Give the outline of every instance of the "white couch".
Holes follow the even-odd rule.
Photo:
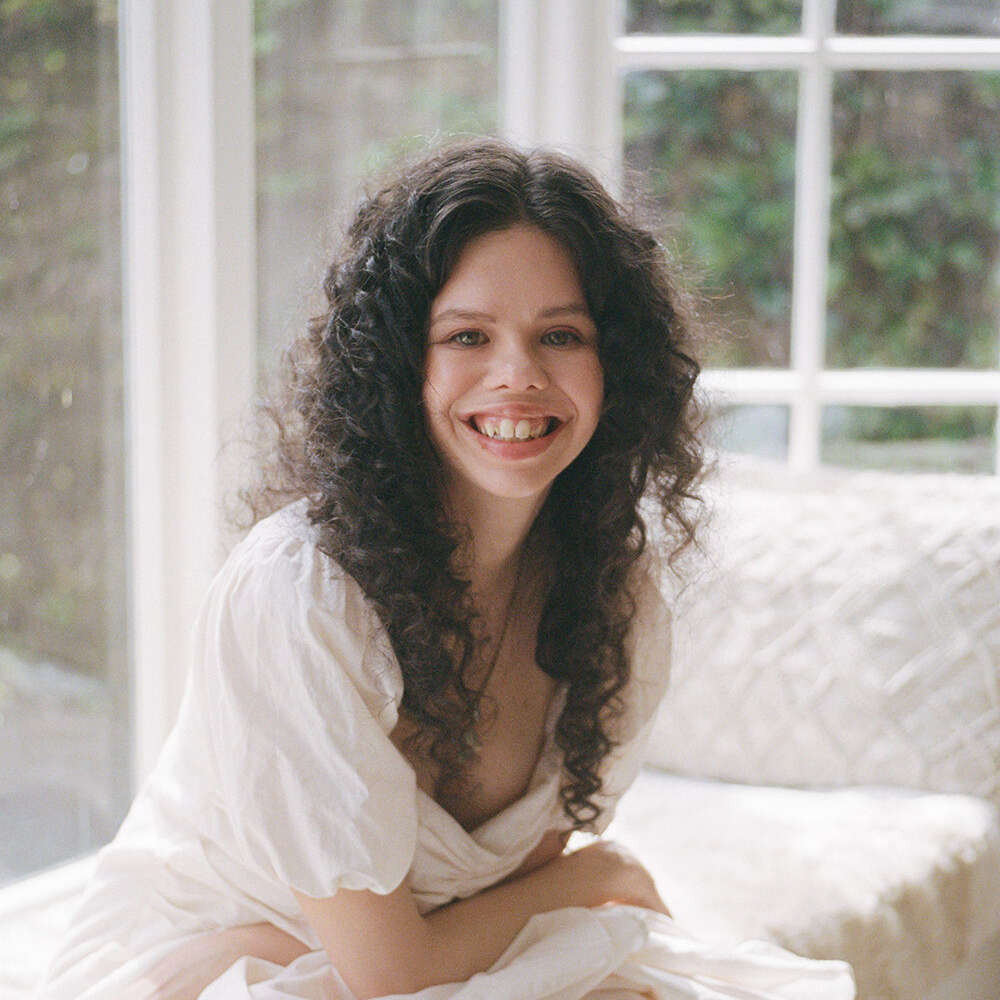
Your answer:
[[[1000,480],[985,477],[901,476],[824,471],[804,478],[762,463],[726,467],[707,489],[711,518],[695,581],[678,596],[673,674],[646,765],[609,830],[648,863],[674,916],[689,929],[718,941],[765,938],[807,956],[844,958],[854,966],[860,1000],[998,1000],[1000,991]]]

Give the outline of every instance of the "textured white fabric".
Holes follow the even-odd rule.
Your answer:
[[[642,857],[678,923],[702,938],[727,945],[750,938],[763,938],[805,956],[842,958],[852,965],[862,1000],[924,1000],[930,987],[948,976],[1000,930],[1000,825],[993,805],[972,797],[870,787],[818,791],[732,784],[678,777],[647,767],[624,798],[607,833]]]
[[[806,962],[774,946],[752,941],[734,948],[714,948],[689,936],[663,915],[631,907],[616,906],[598,910],[568,908],[535,916],[491,969],[465,982],[431,987],[407,996],[412,1000],[675,1000],[853,1000],[854,988],[849,969],[841,962]],[[288,1000],[293,997],[314,1000],[355,1000],[321,953],[310,953],[283,969],[259,960],[244,959],[202,993],[200,1000]],[[402,994],[384,1000],[403,1000]]]
[[[706,536],[707,558],[695,583],[681,596],[671,684],[650,748],[650,761],[676,773],[744,782],[795,785],[887,784],[980,795],[1000,804],[1000,482],[996,478],[959,476],[895,476],[827,471],[800,477],[761,462],[729,468],[707,493],[713,513]]]
[[[267,920],[316,949],[321,946],[298,907],[290,887],[312,896],[328,896],[341,887],[387,893],[406,879],[422,911],[477,892],[513,872],[548,830],[569,827],[560,802],[561,757],[553,737],[562,699],[554,697],[547,721],[547,738],[525,796],[469,834],[417,786],[412,769],[390,740],[402,694],[402,676],[384,631],[354,582],[319,551],[300,503],[260,523],[232,554],[213,584],[197,627],[195,658],[177,725],[116,839],[100,856],[94,878],[52,967],[45,1000],[113,1000],[180,942],[199,933]],[[599,831],[611,820],[616,799],[636,774],[669,667],[669,617],[652,575],[646,574],[630,643],[633,674],[616,734],[622,744],[605,764],[606,793]]]

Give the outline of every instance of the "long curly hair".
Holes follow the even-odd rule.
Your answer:
[[[438,767],[438,789],[460,787],[469,763],[480,694],[467,681],[478,651],[468,582],[455,569],[461,537],[443,514],[444,467],[430,440],[421,403],[429,309],[463,250],[477,236],[526,223],[556,239],[572,256],[598,333],[606,396],[598,427],[584,450],[554,483],[538,519],[549,542],[554,573],[537,634],[536,659],[541,670],[568,687],[554,737],[563,754],[562,806],[575,827],[584,828],[599,815],[600,765],[614,746],[613,726],[630,673],[624,645],[636,604],[629,590],[630,571],[644,550],[650,511],[665,531],[671,558],[694,538],[694,490],[702,463],[693,387],[700,368],[687,352],[687,331],[659,244],[645,229],[633,222],[590,173],[568,157],[542,150],[524,152],[496,139],[450,145],[403,169],[391,183],[363,201],[324,280],[327,308],[286,353],[285,393],[267,408],[277,432],[260,480],[246,495],[256,519],[292,498],[307,497],[321,548],[357,581],[388,633],[405,680],[402,707],[422,734],[424,751]]]

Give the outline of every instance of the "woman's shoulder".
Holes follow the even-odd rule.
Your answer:
[[[286,552],[318,548],[319,530],[309,517],[309,502],[307,498],[301,498],[282,507],[255,522],[243,538],[232,550],[229,557],[249,561],[265,558],[279,548],[284,548]]]
[[[255,646],[258,668],[261,652],[282,650],[283,676],[326,686],[338,676],[348,677],[377,715],[393,714],[402,690],[401,674],[382,624],[357,582],[320,545],[320,530],[310,521],[308,500],[303,499],[285,506],[257,522],[231,552],[212,585],[205,607],[206,625],[214,620],[226,637],[242,632],[241,647]]]
[[[350,594],[362,601],[360,588],[335,560],[320,548],[320,529],[308,518],[309,502],[303,498],[285,506],[256,522],[246,535],[230,552],[219,574],[232,587],[251,579],[257,584],[268,585],[289,597],[294,596],[328,600],[338,593],[342,600]]]

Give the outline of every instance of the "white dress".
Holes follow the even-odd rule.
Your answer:
[[[254,958],[242,959],[204,991],[201,1000],[299,997],[308,1000],[349,1000],[352,996],[332,966],[291,892],[326,898],[342,887],[388,893],[406,880],[421,912],[475,893],[515,871],[548,829],[569,829],[559,798],[561,755],[552,737],[565,692],[556,692],[546,723],[547,737],[525,796],[469,833],[417,786],[414,771],[388,737],[397,722],[403,679],[385,632],[356,583],[319,549],[301,501],[260,522],[234,550],[210,589],[197,625],[194,661],[176,726],[114,841],[101,852],[94,876],[38,994],[39,1000],[116,1000],[129,994],[147,971],[185,940],[206,932],[268,920],[312,949],[285,969]],[[423,1000],[473,996],[517,1000],[630,997],[785,997],[848,1000],[855,994],[843,964],[809,962],[762,945],[743,955],[718,953],[684,936],[669,919],[627,906],[598,909],[566,909],[534,918],[488,974],[421,992]],[[617,799],[635,777],[668,670],[669,615],[651,579],[643,581],[629,647],[633,673],[617,735],[622,744],[605,764],[598,833],[610,822]],[[729,977],[738,992],[718,992]]]

